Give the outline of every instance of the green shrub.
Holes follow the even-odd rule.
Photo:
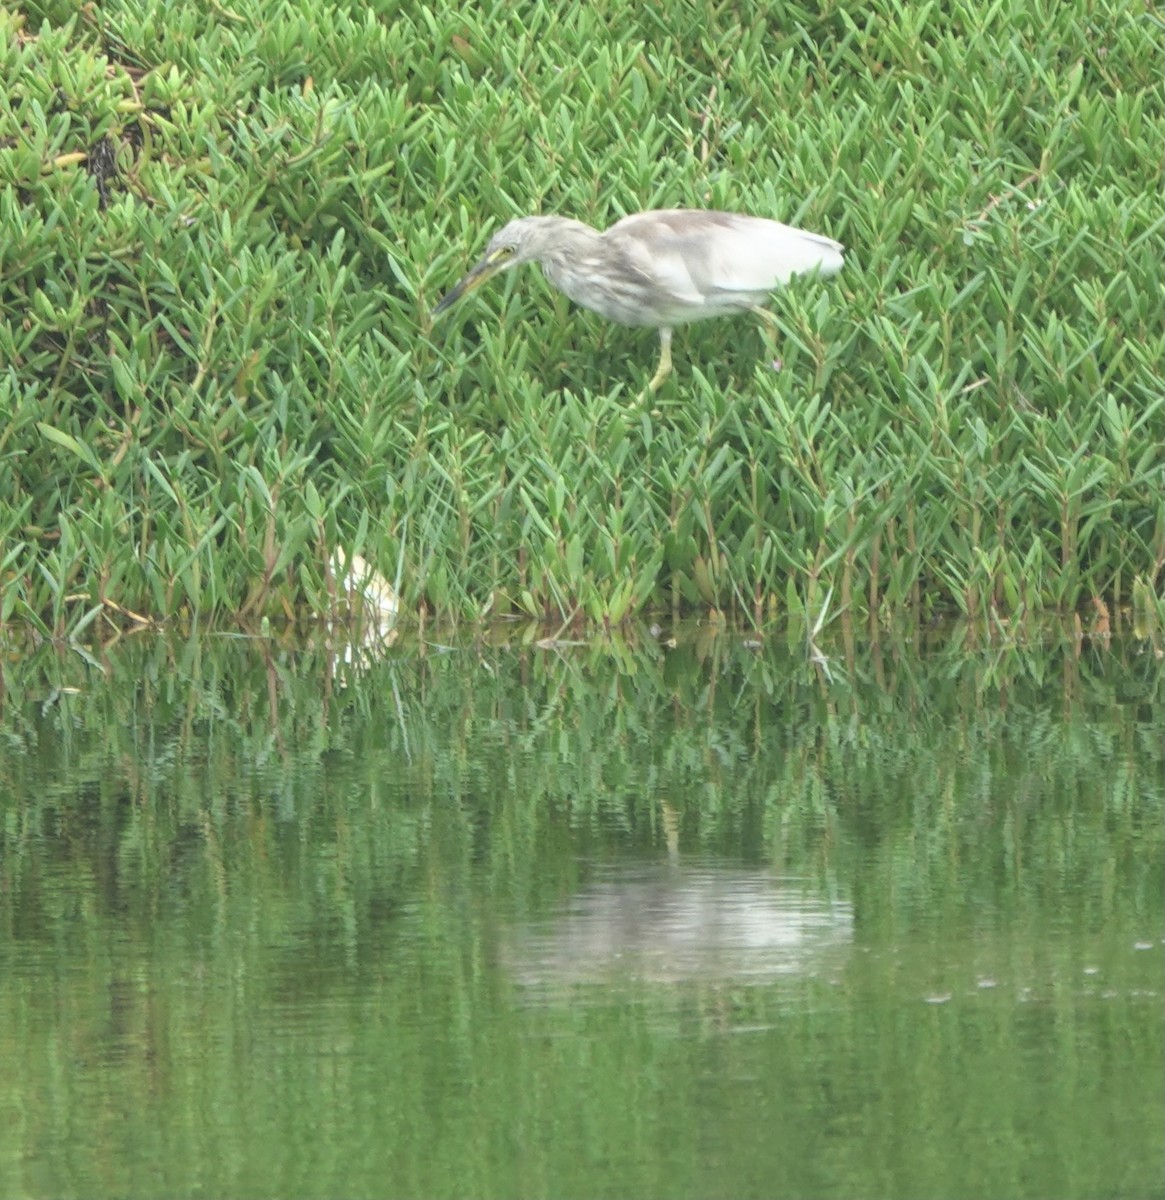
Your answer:
[[[444,12],[385,3],[118,0],[92,5],[55,0],[0,10],[0,618],[75,635],[99,619],[319,615],[334,607],[333,552],[343,546],[399,576],[406,604],[458,618],[505,610],[609,623],[655,608],[715,607],[762,619],[781,611],[1021,613],[1161,596],[1165,561],[1165,324],[1162,320],[1162,22],[1135,0],[762,5],[675,1],[661,10],[598,2],[560,21],[549,6],[492,4]],[[499,224],[520,211],[561,211],[603,226],[631,210],[677,205],[727,207],[806,225],[847,243],[847,269],[829,284],[804,281],[774,297],[782,339],[743,319],[691,325],[676,338],[676,372],[649,410],[638,398],[655,362],[654,333],[621,329],[573,308],[533,273],[476,295],[433,328],[427,312]]]

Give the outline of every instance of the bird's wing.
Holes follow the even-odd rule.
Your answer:
[[[605,236],[640,263],[678,298],[708,298],[729,294],[760,295],[787,281],[792,275],[816,268],[828,275],[842,268],[842,246],[831,239],[770,220],[738,214],[697,210],[663,210],[626,216],[609,230]]]

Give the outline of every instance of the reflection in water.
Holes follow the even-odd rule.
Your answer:
[[[681,864],[674,862],[610,866],[572,897],[562,913],[515,927],[505,939],[504,958],[519,982],[531,986],[563,985],[627,978],[666,983],[693,980],[762,982],[783,975],[813,975],[838,968],[852,940],[853,913],[849,904],[822,896],[803,880],[775,878],[765,871],[709,863]]]
[[[808,669],[802,647],[775,636],[756,652],[725,636],[660,657],[655,640],[554,655],[496,649],[476,630],[458,654],[413,648],[341,666],[328,643],[302,653],[280,639],[124,639],[103,649],[109,675],[47,643],[32,660],[0,662],[0,1197],[305,1196],[814,1197],[1161,1197],[1165,1171],[1162,991],[1165,921],[1165,674],[1144,649],[1072,642],[1050,653],[1019,638],[982,652],[963,637],[920,658],[909,643],[854,651],[827,682]]]

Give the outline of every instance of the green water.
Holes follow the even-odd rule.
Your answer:
[[[1160,1197],[1165,1178],[1165,666],[1141,644],[977,648],[953,642],[836,652],[825,670],[793,648],[726,635],[614,646],[397,648],[352,664],[326,650],[230,639],[118,644],[98,659],[52,648],[4,661],[0,716],[0,1197]]]

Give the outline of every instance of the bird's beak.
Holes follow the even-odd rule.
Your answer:
[[[433,307],[432,315],[436,316],[449,308],[463,296],[479,287],[501,271],[503,267],[509,260],[509,256],[496,252],[484,257]]]

